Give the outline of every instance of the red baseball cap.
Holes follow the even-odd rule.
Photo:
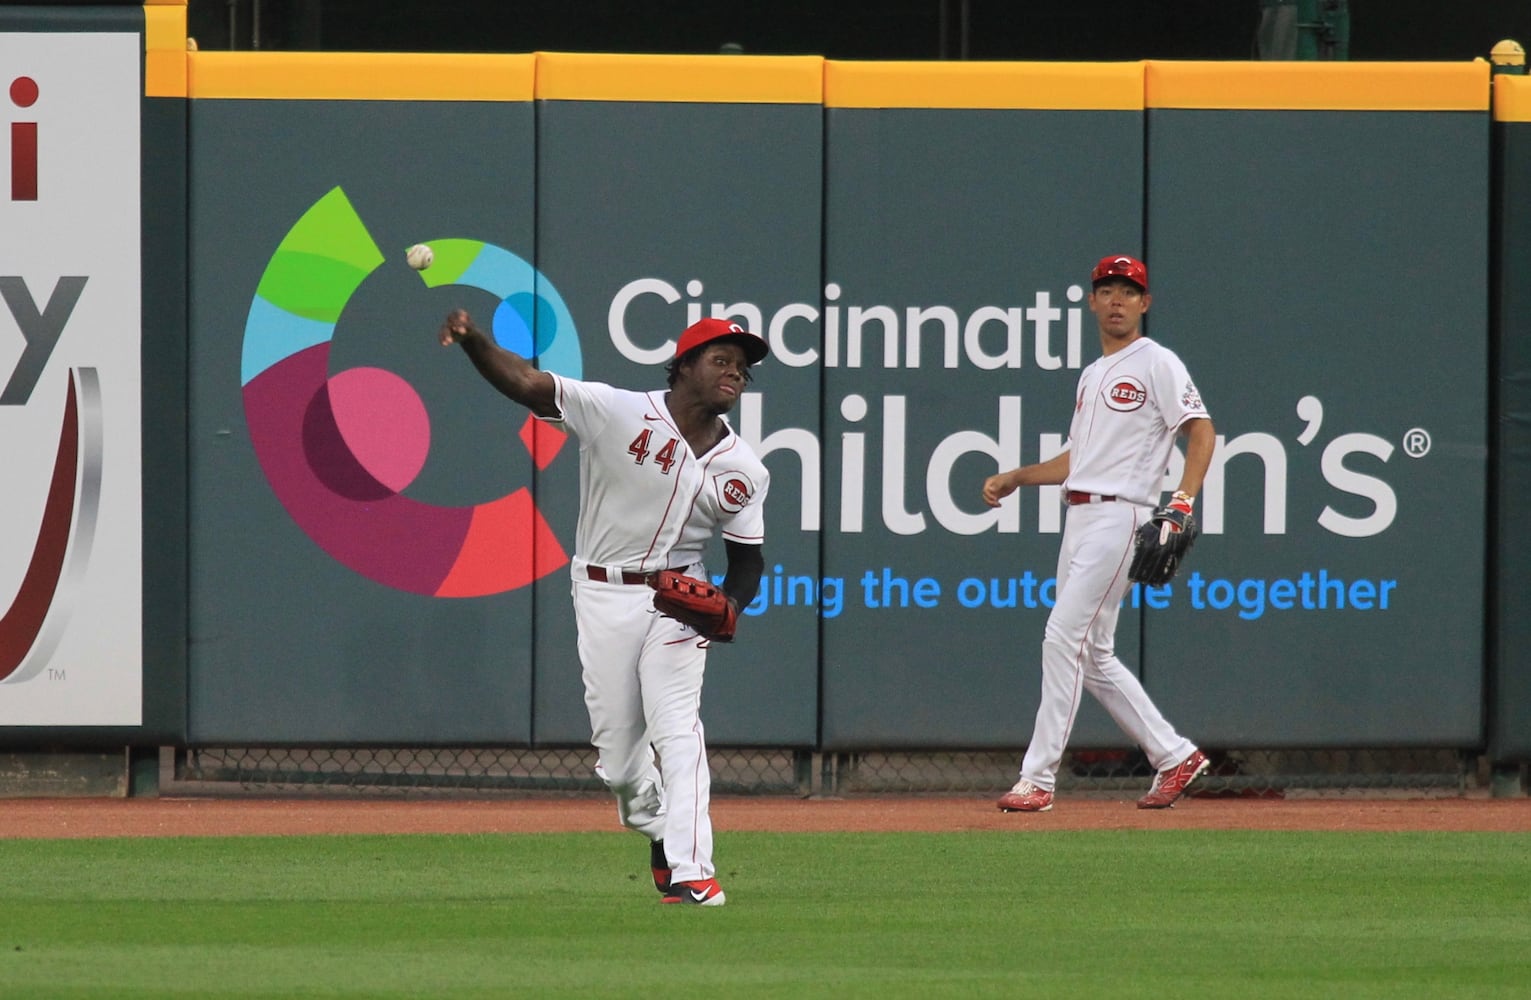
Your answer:
[[[757,364],[767,356],[770,348],[762,338],[746,330],[737,322],[719,318],[704,318],[686,329],[678,339],[675,357],[679,357],[694,349],[718,339],[729,339],[739,344],[744,349],[749,365]]]
[[[1135,258],[1125,255],[1111,255],[1101,259],[1093,269],[1091,279],[1093,284],[1110,277],[1122,277],[1136,285],[1146,293],[1148,286],[1146,266]]]

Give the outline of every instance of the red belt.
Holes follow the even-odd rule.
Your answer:
[[[590,580],[603,583],[612,582],[619,582],[626,585],[644,585],[650,583],[654,575],[630,571],[621,571],[620,581],[611,579],[610,575],[604,567],[596,565],[587,565],[586,574]]]
[[[1113,495],[1097,495],[1084,492],[1069,490],[1066,495],[1066,500],[1069,505],[1074,505],[1101,502],[1114,502],[1117,498]]]

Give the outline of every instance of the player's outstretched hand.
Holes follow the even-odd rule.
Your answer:
[[[478,333],[476,326],[471,316],[466,310],[459,308],[449,313],[442,325],[438,334],[439,343],[443,346],[450,346]]]
[[[1012,479],[1009,473],[1000,473],[987,478],[984,483],[982,494],[985,503],[991,507],[997,507],[1002,500],[1016,490],[1017,485]]]

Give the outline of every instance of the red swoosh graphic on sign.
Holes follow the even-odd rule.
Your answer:
[[[34,551],[17,595],[0,622],[0,682],[17,670],[39,634],[60,582],[76,501],[76,481],[79,452],[79,417],[75,382],[70,379],[56,460]]]

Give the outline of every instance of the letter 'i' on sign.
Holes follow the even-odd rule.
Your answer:
[[[11,201],[36,201],[38,196],[37,159],[38,134],[36,122],[13,122],[10,127],[11,149]],[[9,90],[11,100],[18,108],[29,108],[37,99],[39,92],[36,82],[29,77],[21,76],[12,81]]]

